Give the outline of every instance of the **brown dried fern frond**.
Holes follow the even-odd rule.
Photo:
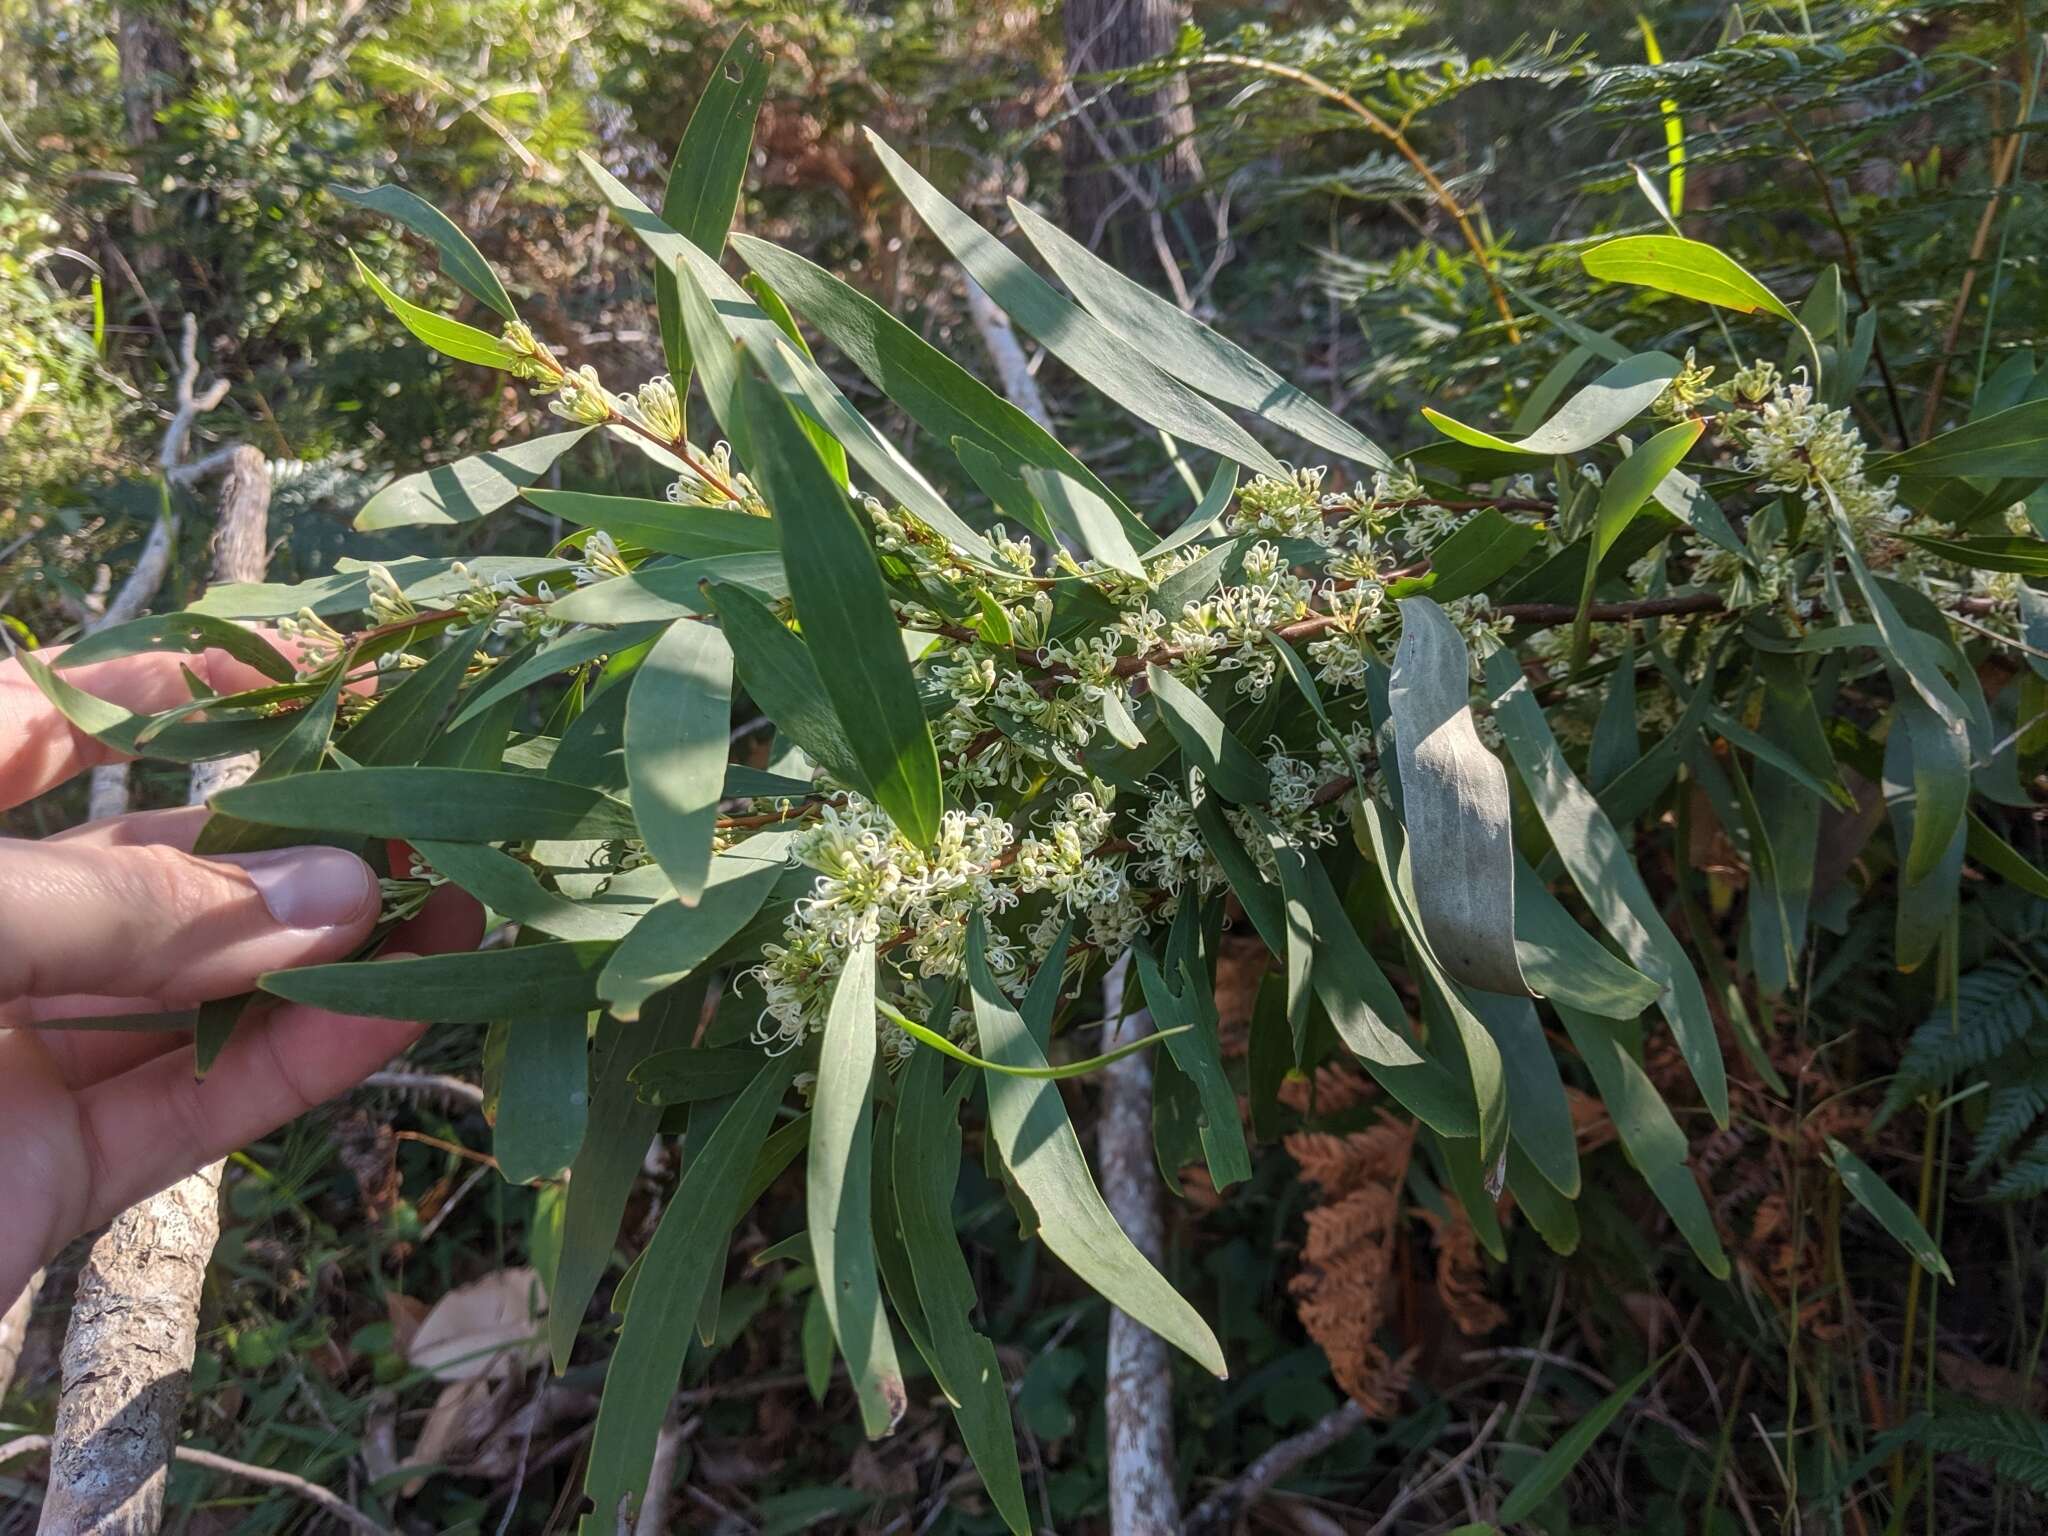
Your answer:
[[[1301,1271],[1288,1282],[1305,1330],[1325,1352],[1338,1385],[1373,1418],[1393,1416],[1414,1364],[1412,1354],[1392,1359],[1377,1340],[1386,1315],[1401,1211],[1400,1191],[1413,1150],[1414,1126],[1385,1117],[1369,1129],[1343,1136],[1305,1132],[1287,1138],[1285,1146],[1326,1199],[1308,1212]]]
[[[1468,1337],[1480,1337],[1507,1323],[1507,1314],[1485,1291],[1485,1272],[1476,1231],[1462,1207],[1452,1206],[1447,1217],[1425,1209],[1420,1212],[1434,1232],[1437,1259],[1435,1281],[1438,1295],[1454,1325]]]

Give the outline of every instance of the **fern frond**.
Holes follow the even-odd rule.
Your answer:
[[[2020,1156],[2010,1163],[1985,1192],[1985,1200],[2002,1202],[2034,1198],[2048,1192],[2048,1135],[2035,1140]]]
[[[1913,1032],[1887,1097],[1887,1113],[1926,1091],[1940,1087],[1964,1070],[1983,1066],[2016,1043],[2038,1022],[2048,1018],[2048,996],[2025,969],[2010,959],[1997,956],[1959,979],[1953,1010],[1941,1007]]]
[[[1957,1454],[1993,1468],[2000,1476],[2039,1492],[2048,1494],[2048,1423],[2017,1412],[1994,1410],[1975,1405],[1945,1406],[1926,1426],[1926,1442],[1936,1451]]]
[[[1988,1169],[1993,1161],[2016,1147],[2048,1108],[2048,1059],[2033,1058],[2012,1063],[2012,1072],[1995,1072],[1986,1107],[1985,1120],[1974,1141],[1966,1176],[1974,1179]]]

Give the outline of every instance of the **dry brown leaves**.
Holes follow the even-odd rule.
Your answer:
[[[1412,1351],[1391,1359],[1377,1340],[1387,1314],[1401,1206],[1400,1193],[1413,1148],[1414,1126],[1384,1117],[1370,1129],[1342,1136],[1308,1131],[1288,1137],[1285,1144],[1307,1178],[1319,1186],[1325,1202],[1309,1210],[1301,1271],[1288,1282],[1304,1328],[1325,1352],[1338,1385],[1371,1416],[1382,1419],[1395,1413],[1413,1367]]]

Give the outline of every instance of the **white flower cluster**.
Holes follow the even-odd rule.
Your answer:
[[[1808,383],[1783,381],[1769,363],[1761,362],[1737,375],[1734,386],[1737,401],[1756,401],[1752,407],[1730,412],[1730,426],[1746,449],[1740,467],[1761,477],[1762,489],[1800,497],[1810,510],[1827,513],[1822,482],[1833,490],[1858,535],[1890,533],[1904,517],[1897,503],[1896,478],[1879,485],[1865,475],[1866,446],[1847,407],[1830,410],[1817,402]]]
[[[753,1038],[777,1053],[797,1045],[822,1022],[848,953],[865,942],[879,946],[894,964],[899,950],[914,975],[957,976],[962,968],[968,924],[976,912],[992,916],[1016,904],[1018,896],[1005,859],[1014,837],[1012,827],[988,806],[946,812],[934,847],[920,850],[903,837],[879,808],[850,794],[843,804],[824,806],[819,822],[795,842],[795,857],[820,873],[808,896],[795,903],[784,925],[782,943],[763,946],[761,963],[749,973],[764,992],[764,1007]],[[987,959],[998,977],[1016,977],[1022,963],[1014,947],[991,928]]]

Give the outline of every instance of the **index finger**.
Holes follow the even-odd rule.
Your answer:
[[[123,760],[125,755],[76,729],[36,686],[17,661],[0,662],[0,811],[18,805],[93,767]],[[180,668],[188,668],[215,693],[230,694],[268,686],[272,680],[222,650],[212,649],[196,653],[152,651],[66,669],[65,680],[83,691],[137,713],[152,713],[187,703],[192,695]],[[50,647],[35,653],[47,665],[61,656],[66,647]]]

